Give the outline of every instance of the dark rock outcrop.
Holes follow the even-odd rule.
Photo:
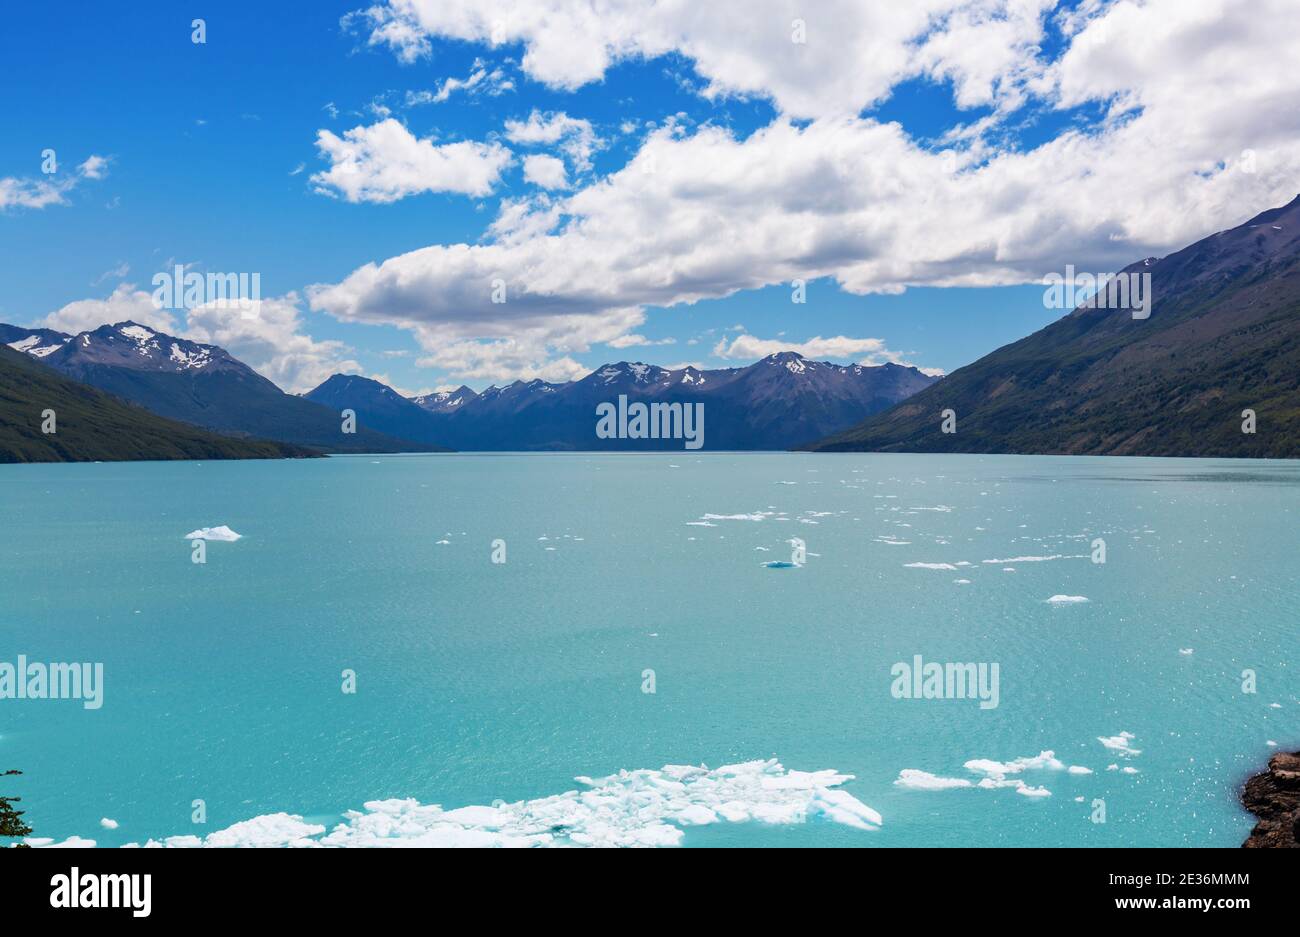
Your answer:
[[[1279,752],[1270,758],[1268,771],[1254,776],[1247,781],[1242,796],[1245,808],[1258,817],[1259,821],[1243,844],[1244,848],[1259,848],[1300,847],[1300,753]]]

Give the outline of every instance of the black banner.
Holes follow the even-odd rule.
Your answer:
[[[765,914],[775,905],[814,902],[923,916],[926,922],[947,921],[990,924],[1006,914],[1040,913],[1065,922],[1099,917],[1185,920],[1196,914],[1227,928],[1260,913],[1269,918],[1295,915],[1295,863],[1269,850],[871,850],[792,855],[788,850],[732,853],[720,868],[718,856],[695,850],[659,850],[657,855],[604,856],[599,867],[585,867],[591,857],[489,856],[480,851],[455,857],[427,850],[35,850],[7,851],[0,914],[8,923],[43,922],[144,926],[189,923],[369,923],[422,909],[435,915],[484,913],[494,919],[509,908],[538,921],[553,912],[599,925],[595,909],[611,901],[641,903],[648,914],[661,902],[714,901],[727,920]],[[628,863],[628,879],[611,879],[609,861]]]

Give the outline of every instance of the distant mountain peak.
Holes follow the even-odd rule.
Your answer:
[[[591,376],[603,384],[612,384],[622,379],[627,379],[636,384],[643,384],[650,383],[658,379],[667,372],[663,368],[641,362],[620,361],[615,363],[603,365],[595,370]]]

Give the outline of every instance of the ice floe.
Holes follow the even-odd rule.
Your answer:
[[[1087,597],[1081,596],[1057,594],[1052,596],[1045,600],[1048,604],[1075,604],[1086,603],[1090,601]]]
[[[949,778],[937,776],[928,772],[917,769],[903,769],[900,773],[899,778],[894,781],[895,786],[916,790],[942,790],[954,788],[966,788],[974,786],[971,780],[960,778]]]
[[[962,766],[974,774],[984,775],[977,782],[967,779],[942,777],[917,769],[903,769],[894,784],[902,788],[916,790],[944,790],[956,788],[1000,789],[1009,788],[1026,797],[1038,798],[1051,796],[1051,792],[1043,786],[1033,786],[1014,776],[1030,770],[1065,770],[1065,764],[1056,758],[1053,751],[1045,750],[1035,756],[1018,758],[1009,762],[1000,762],[988,759],[970,759]],[[1079,774],[1072,765],[1070,772]]]
[[[1050,555],[1043,555],[1021,556],[1002,559],[990,559],[981,561],[985,564],[992,565],[998,565],[1015,563],[1044,562],[1065,559],[1073,559],[1088,558],[1088,555],[1067,555],[1054,554]]]
[[[206,527],[195,530],[186,535],[184,539],[191,540],[199,539],[199,540],[232,542],[241,539],[242,535],[234,531],[229,526],[221,525],[214,527]]]
[[[304,847],[514,847],[595,846],[642,847],[680,845],[686,827],[722,823],[799,824],[815,817],[861,830],[876,830],[884,823],[879,813],[839,787],[854,777],[829,770],[810,772],[787,770],[775,758],[729,765],[713,770],[703,766],[668,765],[658,770],[622,771],[604,778],[576,778],[583,789],[541,799],[444,810],[440,805],[423,805],[411,798],[366,802],[364,811],[348,811],[343,821],[326,834],[325,827],[282,812],[244,821],[205,837],[180,836],[146,842],[147,847],[269,846]]]
[[[957,567],[951,564],[945,563],[914,562],[914,563],[903,564],[905,568],[911,568],[935,570],[941,570],[956,571]]]
[[[1123,731],[1117,735],[1109,737],[1097,737],[1098,741],[1107,749],[1117,752],[1125,757],[1133,757],[1140,754],[1141,750],[1131,748],[1131,741],[1137,737],[1129,732]]]

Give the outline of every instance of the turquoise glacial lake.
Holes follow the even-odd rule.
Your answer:
[[[531,834],[552,842],[675,842],[684,846],[1238,846],[1254,822],[1238,805],[1239,786],[1279,748],[1300,749],[1299,463],[1275,461],[923,455],[681,454],[481,454],[337,457],[307,461],[0,466],[0,661],[102,662],[103,706],[89,710],[77,699],[0,699],[0,769],[22,769],[0,792],[20,795],[37,838],[115,846],[183,836],[238,842],[249,830],[293,823],[330,830],[366,803],[401,798],[443,807],[447,841],[491,841],[503,833],[502,805],[539,802]],[[893,668],[922,662],[997,664],[997,707],[968,698],[899,698]],[[194,563],[189,531],[224,524],[241,539],[206,542],[206,563]],[[376,834],[400,843],[420,820]],[[601,803],[555,794],[603,790]]]

